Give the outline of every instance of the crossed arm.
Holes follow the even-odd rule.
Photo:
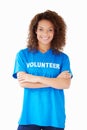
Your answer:
[[[42,88],[50,86],[57,89],[68,89],[70,86],[71,80],[71,76],[69,72],[67,71],[63,71],[65,72],[61,72],[56,78],[50,78],[41,76],[37,76],[25,73],[26,72],[18,72],[17,74],[17,78],[19,83],[21,87],[26,88]]]

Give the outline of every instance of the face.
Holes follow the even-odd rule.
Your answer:
[[[50,21],[46,20],[43,20],[39,21],[36,32],[39,46],[41,44],[46,45],[50,45],[51,42],[53,38],[54,34],[54,27],[52,23]]]

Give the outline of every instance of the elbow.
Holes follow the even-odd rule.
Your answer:
[[[25,88],[25,86],[24,85],[20,85],[21,88]]]
[[[19,83],[19,84],[21,88],[25,88],[25,83]]]
[[[65,82],[64,89],[69,89],[71,84],[71,80],[68,80]]]
[[[70,88],[70,84],[60,84],[62,85],[57,85],[53,86],[53,88],[60,89],[69,89]]]
[[[63,88],[65,89],[69,89],[70,87],[70,85],[67,85]]]
[[[69,89],[70,88],[70,84],[65,84],[61,85],[59,89]]]
[[[62,81],[61,88],[64,89],[69,89],[71,84],[71,79],[66,79],[66,81],[65,79],[63,83]]]

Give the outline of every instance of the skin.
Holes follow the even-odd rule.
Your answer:
[[[18,72],[17,74],[17,78],[19,83],[21,87],[25,88],[26,85],[26,88],[41,88],[50,86],[57,89],[66,89],[70,87],[71,81],[71,77],[70,73],[67,70],[61,73],[55,78],[51,78],[40,76],[33,76],[35,75],[28,74],[24,72]],[[46,20],[41,20],[40,22],[39,20],[38,26],[36,31],[38,42],[38,50],[39,50],[43,53],[44,53],[50,49],[51,42],[53,38],[54,34],[54,29],[53,25],[50,21]]]

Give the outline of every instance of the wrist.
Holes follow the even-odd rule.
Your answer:
[[[41,76],[35,76],[37,82],[40,82],[41,78]]]

